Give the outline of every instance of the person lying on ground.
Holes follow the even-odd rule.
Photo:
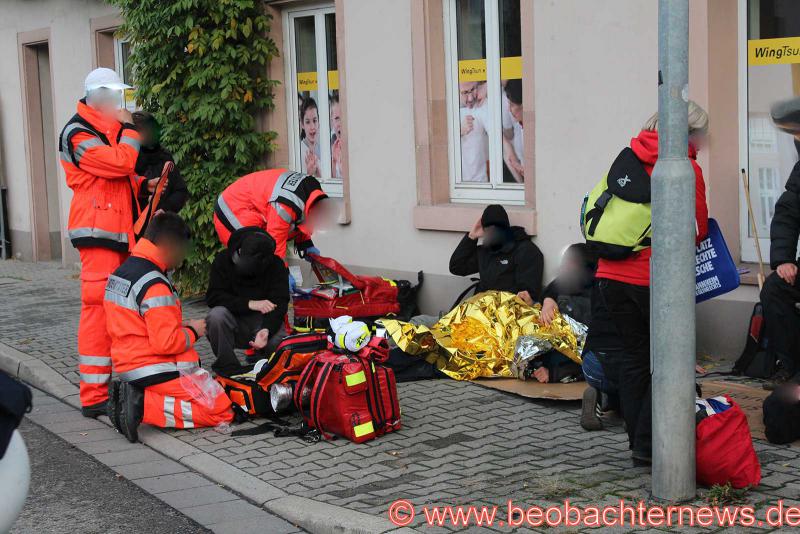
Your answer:
[[[177,268],[184,260],[190,241],[190,230],[177,214],[166,212],[155,216],[150,222],[144,236],[135,246],[130,257],[110,275],[106,287],[104,305],[111,341],[112,366],[119,378],[109,385],[108,415],[115,427],[131,442],[138,441],[138,426],[143,423],[159,427],[188,428],[216,426],[234,421],[234,409],[221,387],[199,365],[199,357],[193,346],[207,330],[204,319],[183,321],[180,300],[166,275],[167,271]]]
[[[206,302],[211,309],[207,317],[208,337],[216,359],[211,368],[218,374],[233,375],[242,372],[242,368],[233,349],[253,349],[253,362],[269,355],[286,334],[282,324],[288,308],[289,298],[288,270],[283,262],[275,253],[275,241],[267,232],[257,227],[245,227],[233,232],[228,242],[228,248],[217,255],[211,267],[210,279],[206,295]]]
[[[778,363],[779,369],[775,377],[775,383],[783,383],[800,373],[800,315],[796,307],[800,299],[800,281],[798,277],[798,260],[797,245],[800,234],[800,160],[794,166],[788,178],[784,191],[777,201],[770,229],[770,265],[775,271],[767,278],[760,296],[764,311],[766,335],[769,340],[768,350]],[[800,157],[800,97],[774,105],[772,109],[773,120],[778,128],[795,136],[795,146]]]
[[[160,126],[153,115],[144,111],[138,111],[132,114],[133,121],[141,137],[141,146],[135,167],[136,173],[149,179],[160,178],[165,164],[174,161],[173,155],[160,144]],[[177,167],[173,167],[168,176],[168,183],[155,211],[166,211],[179,213],[188,200],[189,194],[186,184]],[[140,207],[145,210],[151,196],[147,194],[140,194],[138,200]]]
[[[485,210],[470,232],[464,236],[450,258],[449,269],[451,273],[458,276],[468,276],[478,273],[480,278],[475,293],[491,290],[513,292],[529,305],[540,300],[543,271],[543,255],[522,227],[511,226],[506,210],[501,205],[490,205]]]

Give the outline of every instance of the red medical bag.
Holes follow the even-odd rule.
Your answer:
[[[356,443],[361,443],[401,428],[399,400],[393,370],[380,365],[389,356],[385,339],[376,337],[363,349],[356,354],[330,351],[316,355],[309,363],[295,388],[294,402],[309,427],[315,429],[326,439],[331,439],[333,435],[344,437]]]

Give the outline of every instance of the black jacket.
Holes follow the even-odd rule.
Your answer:
[[[141,147],[135,166],[135,172],[139,175],[150,179],[161,176],[164,164],[168,161],[174,161],[172,154],[159,145],[152,147]],[[165,191],[156,209],[178,213],[188,200],[189,194],[184,180],[175,166],[169,175],[169,180]],[[138,198],[141,209],[146,208],[149,198],[146,188],[142,188],[144,194]]]
[[[219,253],[212,263],[209,284],[206,294],[206,302],[209,307],[223,306],[235,315],[253,313],[248,306],[249,300],[269,300],[276,305],[276,310],[263,315],[262,328],[266,328],[272,334],[277,332],[287,312],[289,300],[288,270],[282,259],[272,256],[268,265],[262,274],[253,278],[243,278],[238,276],[232,259],[232,252],[238,250],[243,237],[251,232],[263,232],[263,230],[253,227],[246,227],[235,231],[231,236],[227,249]]]
[[[460,276],[468,276],[479,272],[480,282],[476,291],[500,290],[515,293],[527,290],[535,302],[541,299],[543,264],[543,254],[521,227],[511,227],[513,238],[496,251],[479,244],[466,234],[451,256],[449,267],[451,273]]]
[[[779,198],[776,204],[774,216],[771,223],[770,232],[771,245],[770,250],[770,264],[772,269],[776,269],[780,265],[786,263],[795,263],[797,259],[797,245],[800,234],[800,161],[794,167],[785,186],[786,190]]]

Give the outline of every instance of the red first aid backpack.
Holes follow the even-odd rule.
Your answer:
[[[731,406],[727,410],[705,418],[698,423],[696,429],[696,472],[697,480],[701,485],[711,486],[715,484],[723,485],[729,482],[735,488],[755,487],[759,484],[761,477],[760,464],[754,449],[746,416],[739,406],[726,394],[726,399]]]
[[[356,443],[361,443],[401,428],[400,409],[394,374],[392,370],[380,364],[388,359],[388,347],[385,338],[376,337],[371,340],[369,345],[356,354],[330,351],[316,355],[309,363],[295,388],[294,402],[308,427],[317,430],[324,439],[331,439],[333,435],[344,437]]]
[[[251,415],[269,415],[274,413],[269,399],[269,388],[276,383],[286,384],[296,383],[309,361],[317,354],[327,349],[328,343],[326,334],[307,333],[285,337],[278,346],[273,354],[259,372],[253,376],[245,375],[238,375],[230,377],[218,375],[216,379],[223,387],[230,400],[239,405]]]
[[[418,313],[417,302],[417,295],[423,279],[422,272],[418,273],[419,281],[415,287],[407,280],[391,280],[375,276],[354,275],[334,259],[311,254],[312,268],[320,283],[335,284],[349,284],[353,289],[339,293],[332,284],[324,290],[293,298],[294,331],[325,331],[329,326],[328,320],[345,315],[370,323],[374,319],[390,316],[396,316],[403,321]]]

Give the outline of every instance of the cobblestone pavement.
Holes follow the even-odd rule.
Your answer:
[[[588,433],[578,425],[579,405],[573,402],[534,402],[471,384],[446,379],[398,385],[403,415],[403,430],[358,446],[342,440],[309,444],[295,438],[275,438],[270,434],[233,438],[211,430],[173,431],[174,436],[292,494],[384,517],[391,502],[402,497],[412,502],[419,512],[420,506],[456,504],[500,505],[502,514],[508,499],[523,505],[561,504],[565,498],[575,505],[618,504],[620,498],[631,500],[648,499],[649,470],[631,467],[625,434],[619,423],[611,422],[606,430]],[[0,261],[0,342],[42,359],[77,385],[75,358],[80,286],[75,272],[49,264],[36,264]],[[785,498],[788,506],[800,503],[800,449],[754,442],[763,467],[762,485],[746,494],[746,502],[758,506],[762,520],[767,506]],[[201,316],[206,312],[203,302],[185,306],[187,315]],[[205,339],[197,346],[205,363],[209,361],[210,349]],[[422,526],[424,532],[448,531],[444,528]],[[420,512],[411,526],[419,526],[424,518]],[[497,527],[497,531],[510,532],[509,526]],[[706,503],[702,493],[695,504]],[[697,530],[680,527],[681,532]]]

